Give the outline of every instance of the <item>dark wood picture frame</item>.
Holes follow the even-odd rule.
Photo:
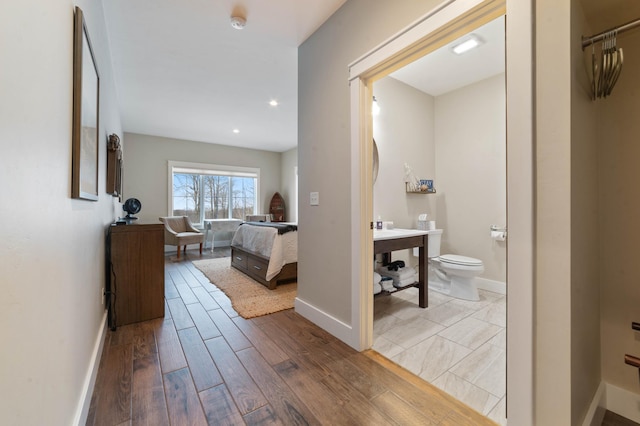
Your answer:
[[[71,196],[74,198],[98,201],[99,138],[99,95],[100,79],[88,32],[86,26],[82,10],[76,6],[74,20],[73,83],[73,116],[72,139],[72,175]]]

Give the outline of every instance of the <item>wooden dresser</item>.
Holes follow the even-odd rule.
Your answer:
[[[132,223],[124,225],[110,225],[107,239],[108,257],[107,267],[109,280],[107,284],[109,315],[109,323],[112,329],[118,326],[164,317],[164,225],[160,223],[156,224],[145,224]]]

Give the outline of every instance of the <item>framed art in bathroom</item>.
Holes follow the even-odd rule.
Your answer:
[[[74,19],[73,56],[73,114],[72,137],[72,174],[71,197],[75,198],[95,201],[98,200],[99,128],[99,86],[100,80],[97,66],[91,45],[82,10],[76,6]]]

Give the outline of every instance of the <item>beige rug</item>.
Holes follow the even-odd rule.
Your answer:
[[[199,260],[192,262],[209,280],[213,284],[226,294],[230,298],[233,308],[244,318],[252,318],[280,311],[294,307],[294,302],[297,292],[297,283],[290,283],[278,285],[275,290],[271,290],[230,266],[231,258],[226,258]]]

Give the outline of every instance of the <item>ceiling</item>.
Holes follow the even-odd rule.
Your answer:
[[[110,0],[103,2],[108,30],[116,88],[124,132],[129,132],[281,152],[297,146],[297,48],[347,0],[186,0]],[[452,54],[450,44],[395,72],[391,76],[434,96],[504,72],[504,19],[500,18],[472,32],[486,41],[478,48],[460,56]],[[581,0],[585,14],[596,32],[640,16],[640,2],[628,0]],[[231,15],[246,17],[246,27],[239,31],[230,26]],[[270,100],[277,100],[280,104],[275,107],[269,105]]]
[[[104,3],[116,86],[124,131],[159,136],[282,152],[297,146],[297,48],[347,0],[245,0],[241,1],[227,0],[109,0]],[[395,72],[391,76],[435,97],[504,71],[504,18],[499,18],[474,31],[486,43],[464,55],[453,55],[450,44]],[[640,2],[628,0],[581,0],[585,15],[595,33],[640,17]],[[247,21],[245,29],[237,30],[230,26],[231,15],[242,15]],[[280,103],[275,107],[268,105],[273,98]]]
[[[390,76],[432,96],[438,96],[446,93],[504,72],[505,68],[505,22],[503,16],[488,23],[429,54],[394,72]],[[482,42],[479,46],[460,55],[453,53],[452,48],[474,34]]]
[[[103,3],[107,25],[119,107],[124,131],[159,136],[283,152],[297,146],[297,47],[347,0],[184,0],[110,0]],[[230,17],[237,14],[246,18],[246,28],[237,31],[230,24]],[[269,105],[270,100],[277,100],[280,104],[275,107]]]
[[[173,0],[109,0],[104,3],[115,81],[123,128],[127,132],[281,152],[297,147],[297,47],[344,4],[346,0],[243,0],[191,0],[180,2]],[[435,96],[504,71],[504,45],[503,24],[501,20],[476,31],[486,42],[476,50],[460,56],[452,55],[447,46],[394,73],[393,77]],[[246,27],[240,31],[231,27],[230,18],[238,15],[246,18]],[[280,104],[275,107],[269,105],[270,100],[277,100]]]

